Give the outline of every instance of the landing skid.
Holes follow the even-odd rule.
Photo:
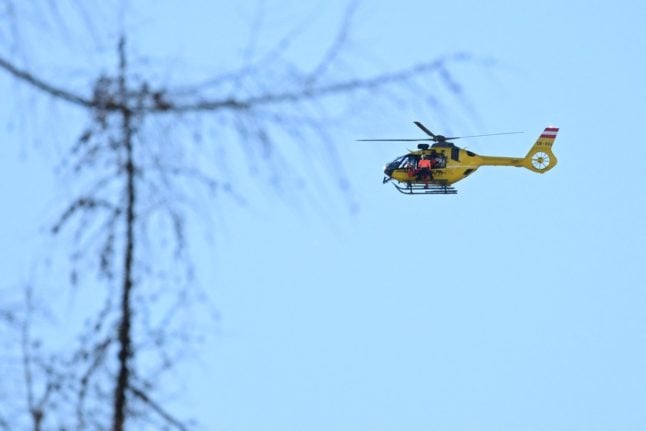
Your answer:
[[[431,184],[420,184],[406,183],[403,186],[393,182],[393,186],[401,193],[410,195],[419,194],[457,194],[457,190],[451,186]]]

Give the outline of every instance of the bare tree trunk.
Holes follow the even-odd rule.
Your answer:
[[[119,352],[118,357],[119,370],[114,393],[113,431],[121,431],[125,429],[125,423],[127,404],[126,393],[130,383],[130,372],[129,363],[132,357],[131,322],[132,318],[131,297],[133,286],[134,230],[135,216],[135,171],[133,149],[132,113],[126,101],[127,95],[125,43],[124,36],[119,41],[120,70],[119,79],[119,90],[121,97],[122,137],[126,155],[125,169],[126,177],[126,236],[125,240],[123,278],[121,302],[121,314],[118,335]]]

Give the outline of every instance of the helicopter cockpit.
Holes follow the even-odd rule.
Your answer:
[[[421,157],[421,154],[412,154],[412,153],[400,157],[389,163],[384,170],[387,175],[391,175],[394,170],[408,170],[415,171],[418,167],[418,163]],[[432,160],[433,169],[444,168],[446,167],[446,158],[444,155],[433,152],[425,155]]]

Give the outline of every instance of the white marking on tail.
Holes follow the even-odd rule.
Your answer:
[[[545,128],[543,133],[541,134],[541,138],[555,138],[557,135],[559,128],[550,126]]]

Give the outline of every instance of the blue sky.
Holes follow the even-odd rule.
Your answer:
[[[642,271],[646,241],[643,134],[646,64],[645,8],[637,1],[545,2],[512,5],[503,1],[428,2],[383,0],[360,3],[351,40],[358,73],[368,74],[459,51],[494,62],[459,64],[453,69],[469,101],[463,103],[444,94],[445,110],[383,108],[360,117],[354,126],[334,132],[360,210],[353,214],[340,197],[322,198],[321,207],[278,204],[259,187],[248,188],[252,210],[231,204],[215,209],[217,224],[197,224],[193,252],[201,286],[222,315],[207,343],[176,372],[172,399],[181,413],[198,418],[205,429],[218,430],[496,430],[642,430],[646,425],[646,294]],[[295,45],[292,56],[307,65],[329,45],[342,3],[265,1],[221,9],[206,2],[190,2],[180,11],[168,1],[152,14],[125,9],[134,52],[150,59],[176,58],[160,74],[172,80],[195,63],[196,76],[214,63],[206,51],[235,62],[257,3],[267,10],[261,29],[267,41],[283,34],[287,25],[313,13],[313,21]],[[523,155],[547,124],[561,127],[554,149],[559,165],[544,176],[513,168],[484,168],[457,186],[458,196],[408,197],[381,183],[382,164],[406,152],[400,144],[366,145],[353,140],[364,137],[417,136],[413,121],[423,121],[439,134],[472,134],[524,129],[524,135],[470,140],[467,147],[480,154]],[[15,126],[3,128],[0,162],[0,195],[5,209],[0,234],[4,246],[0,266],[7,287],[30,278],[34,260],[44,255],[42,227],[52,216],[62,181],[49,172],[48,161],[58,153],[41,138],[18,142],[37,133],[15,133]],[[86,69],[99,68],[107,50],[72,68],[71,85]],[[38,56],[34,64],[54,63],[59,71],[74,54],[59,46],[61,57]],[[15,92],[5,75],[0,75],[2,91]],[[19,124],[4,106],[3,123]],[[163,32],[173,21],[179,24],[177,33]]]

